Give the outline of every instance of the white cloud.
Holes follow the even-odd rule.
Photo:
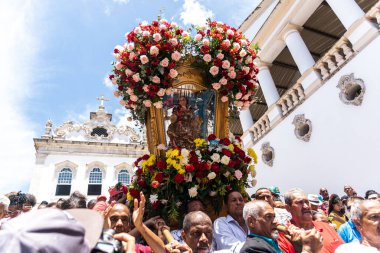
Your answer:
[[[108,88],[113,91],[115,90],[115,86],[111,81],[109,78],[108,74],[104,77],[103,82],[103,84]]]
[[[0,195],[11,191],[20,190],[27,191],[34,167],[35,161],[33,142],[33,137],[38,137],[34,131],[34,124],[28,117],[25,112],[28,107],[28,99],[32,98],[39,78],[38,55],[41,48],[39,38],[39,19],[43,18],[46,10],[42,1],[0,1],[0,33],[7,36],[0,40],[0,95],[1,122],[0,127],[1,137],[0,156],[1,164]]]
[[[130,1],[128,0],[113,0],[113,2],[121,4],[126,4]]]
[[[197,25],[205,25],[207,17],[208,18],[213,18],[214,14],[211,10],[207,10],[205,6],[201,5],[198,1],[194,0],[185,0],[183,5],[182,8],[183,8],[181,13],[180,14],[180,18],[185,26],[190,24]]]

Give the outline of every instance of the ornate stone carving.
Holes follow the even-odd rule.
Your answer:
[[[349,74],[351,75],[345,75],[341,77],[339,81],[337,86],[340,90],[339,97],[342,102],[346,104],[349,104],[357,106],[361,105],[362,103],[365,91],[365,85],[363,80],[355,78],[353,73]]]
[[[273,166],[273,162],[275,157],[275,153],[273,147],[271,147],[269,142],[264,142],[261,147],[262,155],[262,161],[267,165],[272,167]]]
[[[53,125],[52,121],[50,119],[46,122],[45,127],[45,132],[43,136],[41,137],[46,139],[49,138],[51,135],[52,129],[52,125]]]
[[[296,115],[292,123],[293,125],[294,123],[295,127],[294,132],[297,138],[306,142],[308,142],[310,139],[312,131],[312,125],[310,120],[305,118],[304,114],[298,114],[300,115]]]

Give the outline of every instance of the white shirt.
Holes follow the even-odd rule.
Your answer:
[[[379,253],[380,251],[375,248],[376,247],[366,246],[360,243],[360,242],[355,241],[350,243],[340,245],[335,251],[335,253]]]

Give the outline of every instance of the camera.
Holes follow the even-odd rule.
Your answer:
[[[96,245],[92,250],[91,253],[122,253],[124,252],[122,243],[119,241],[113,238],[114,233],[116,232],[112,229],[104,229]]]

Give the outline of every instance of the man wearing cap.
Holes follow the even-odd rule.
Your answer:
[[[326,213],[319,207],[321,206],[323,202],[322,200],[322,196],[315,194],[308,194],[308,199],[312,210],[324,214]]]
[[[363,253],[380,252],[380,202],[375,200],[363,200],[360,204],[352,213],[352,219],[361,235],[362,238],[360,242],[356,241],[342,245],[334,252],[339,253],[349,253],[358,252]]]
[[[323,253],[333,253],[336,248],[340,245],[344,243],[335,230],[328,224],[324,222],[313,221],[312,218],[310,203],[304,191],[298,188],[293,188],[287,192],[284,196],[286,207],[287,210],[291,213],[292,217],[291,223],[288,227],[289,230],[300,231],[302,232],[311,230],[315,228],[316,230],[320,232],[323,238],[323,247],[321,251]]]

